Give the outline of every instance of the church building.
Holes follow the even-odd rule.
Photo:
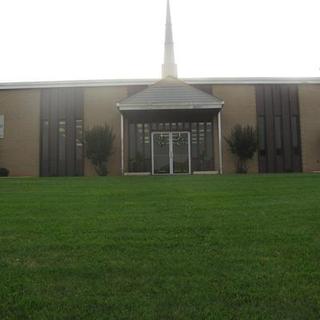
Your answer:
[[[225,140],[235,125],[249,125],[258,129],[258,150],[255,156],[249,163],[249,173],[320,172],[320,78],[205,78],[179,79],[175,58],[170,9],[168,0],[165,39],[165,51],[161,80],[104,80],[10,83],[0,83],[0,168],[7,168],[12,176],[90,176],[96,174],[91,162],[85,157],[84,135],[87,130],[96,126],[108,124],[115,134],[114,151],[108,165],[110,175],[158,175],[235,173],[235,160]]]

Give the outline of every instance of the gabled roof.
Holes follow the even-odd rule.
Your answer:
[[[142,91],[119,102],[118,106],[120,110],[141,109],[179,109],[183,108],[194,109],[202,109],[221,108],[224,103],[222,100],[214,96],[204,92],[176,78],[168,77],[159,81]]]

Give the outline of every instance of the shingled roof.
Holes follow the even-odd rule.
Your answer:
[[[141,109],[179,109],[183,108],[190,109],[220,109],[224,103],[221,99],[200,90],[176,78],[168,77],[159,81],[147,88],[119,102],[118,106],[120,110]]]

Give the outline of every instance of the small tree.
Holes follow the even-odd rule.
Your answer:
[[[246,126],[242,127],[241,125],[235,125],[231,131],[230,137],[225,138],[230,148],[231,153],[237,157],[236,167],[237,173],[247,173],[248,170],[247,163],[248,160],[253,158],[258,146],[257,133],[256,129],[251,126]]]
[[[85,131],[85,141],[86,155],[88,159],[92,162],[98,175],[102,176],[106,176],[108,173],[107,164],[109,159],[113,152],[113,144],[115,137],[112,129],[106,124],[103,126],[96,126],[89,130]]]

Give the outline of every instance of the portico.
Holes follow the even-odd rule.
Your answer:
[[[216,173],[222,173],[223,168],[222,161],[222,148],[221,113],[224,102],[220,99],[191,86],[180,80],[169,76],[146,89],[118,103],[118,108],[121,114],[121,164],[122,174],[134,173],[167,174]]]

